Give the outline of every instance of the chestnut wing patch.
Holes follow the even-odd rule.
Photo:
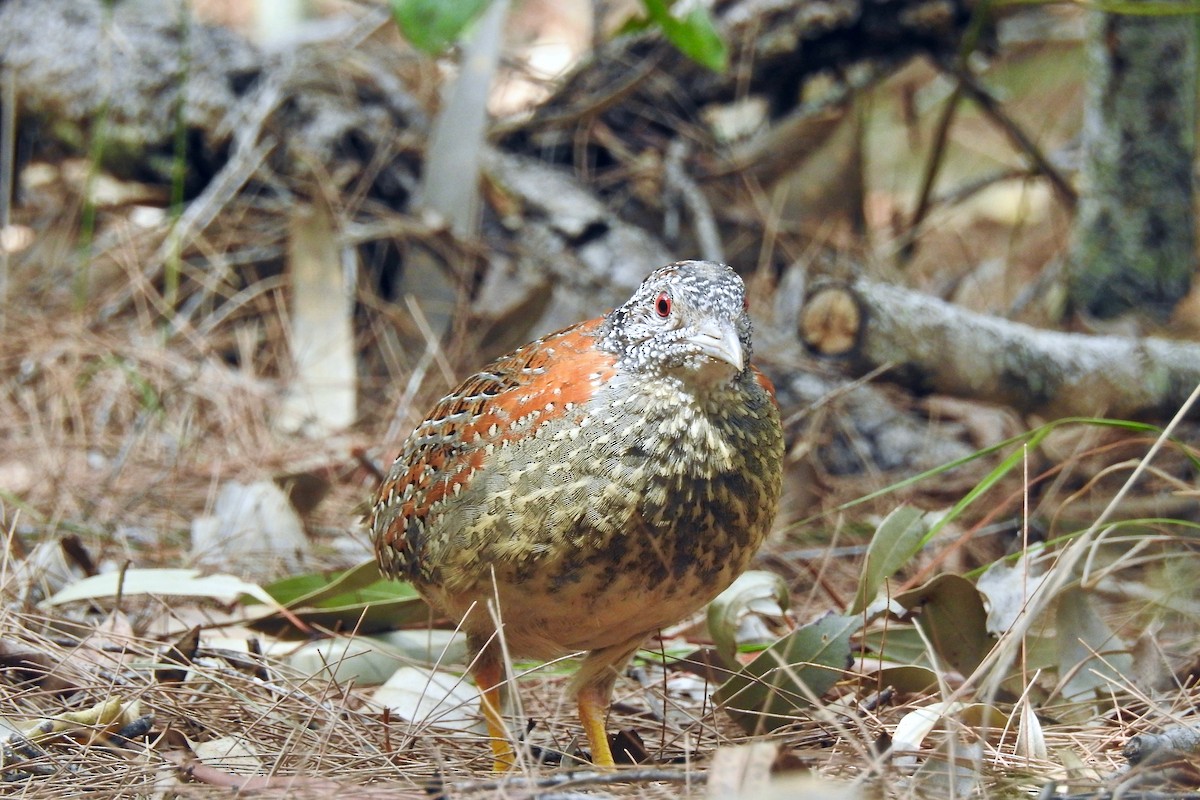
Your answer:
[[[437,522],[437,507],[459,495],[477,473],[488,468],[488,453],[553,421],[575,419],[598,385],[615,373],[615,356],[597,349],[594,332],[603,320],[595,319],[551,334],[504,356],[462,382],[454,391],[440,400],[407,439],[379,493],[369,523],[381,562],[391,574],[412,577],[419,572],[424,542]]]

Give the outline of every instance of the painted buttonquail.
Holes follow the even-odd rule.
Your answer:
[[[750,364],[751,330],[742,281],[729,266],[692,260],[662,267],[648,277],[629,301],[602,318],[586,321],[539,339],[492,363],[438,402],[406,441],[377,497],[369,521],[379,562],[387,575],[411,581],[428,601],[461,623],[468,636],[497,771],[513,765],[514,754],[500,713],[504,647],[510,655],[547,659],[576,651],[589,651],[572,682],[594,763],[614,764],[603,725],[618,671],[647,636],[699,609],[744,570],[771,527],[780,500],[783,440],[772,384]]]

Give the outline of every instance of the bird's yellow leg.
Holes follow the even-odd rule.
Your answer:
[[[501,715],[502,703],[502,695],[500,687],[503,677],[503,669],[499,659],[491,658],[485,653],[480,655],[473,671],[477,686],[480,691],[480,707],[487,726],[494,761],[492,769],[496,772],[504,772],[509,770],[515,765],[515,755],[510,740],[509,733]]]
[[[610,705],[614,685],[619,672],[628,661],[644,637],[639,636],[619,644],[590,652],[581,665],[572,683],[576,695],[581,721],[591,750],[593,763],[600,768],[613,768],[615,764],[605,729],[606,716]]]
[[[611,681],[608,686],[591,684],[582,686],[577,695],[579,714],[590,747],[593,763],[599,767],[610,768],[615,766],[605,729],[606,716],[611,692]]]

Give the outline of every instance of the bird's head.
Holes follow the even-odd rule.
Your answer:
[[[704,261],[682,261],[660,268],[646,278],[630,300],[610,313],[598,333],[600,347],[616,354],[620,367],[649,375],[674,375],[693,383],[713,385],[730,382],[748,369],[751,353],[751,322],[748,315],[743,282],[734,270],[726,265]]]

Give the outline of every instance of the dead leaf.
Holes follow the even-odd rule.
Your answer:
[[[777,640],[780,634],[788,628],[786,610],[791,602],[787,584],[781,576],[767,571],[751,570],[741,575],[709,604],[707,611],[708,628],[718,652],[729,667],[737,666],[737,652],[740,645],[763,644]]]
[[[223,485],[216,500],[213,515],[194,518],[192,526],[192,552],[199,563],[225,569],[237,565],[252,575],[263,577],[277,571],[295,572],[300,570],[309,548],[302,522],[284,492],[273,481],[266,480],[247,485],[231,480]]]
[[[986,631],[996,637],[1013,626],[1028,600],[1046,578],[1045,570],[1031,564],[1023,554],[1016,562],[1012,563],[1002,559],[996,561],[977,579],[976,588],[983,597],[987,613]]]
[[[706,795],[711,800],[742,797],[759,797],[770,782],[772,769],[779,752],[779,742],[760,741],[743,745],[719,747],[713,755],[712,765],[709,770]]]
[[[246,595],[277,608],[276,601],[259,586],[232,575],[224,574],[203,575],[199,569],[141,569],[133,568],[120,572],[110,572],[80,580],[58,592],[39,605],[46,607],[52,607],[75,601],[113,599],[120,594],[128,597],[135,595],[204,597],[224,605],[230,605]]]
[[[1132,674],[1133,660],[1127,647],[1098,614],[1086,592],[1077,586],[1066,588],[1059,596],[1056,617],[1059,657],[1058,661],[1060,689],[1065,700],[1072,701],[1094,699],[1098,691],[1106,694],[1113,689],[1124,684],[1126,676]]]
[[[401,667],[371,696],[374,703],[391,709],[393,716],[421,725],[458,730],[469,730],[482,733],[485,729],[482,718],[477,712],[479,695],[475,688],[462,677],[443,672],[410,667]]]

